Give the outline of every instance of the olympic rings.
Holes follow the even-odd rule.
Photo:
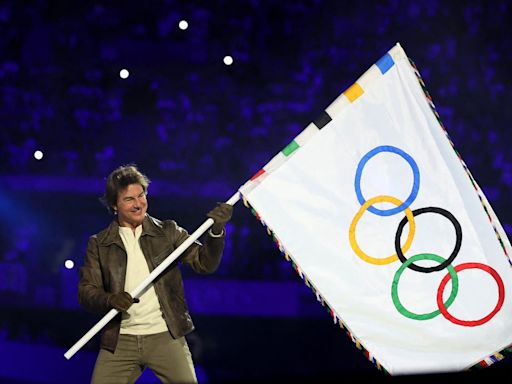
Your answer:
[[[422,253],[413,256],[404,262],[395,274],[392,284],[392,289],[391,293],[393,302],[398,311],[403,315],[412,319],[421,320],[427,320],[438,316],[441,312],[441,310],[436,310],[432,312],[424,314],[416,314],[407,310],[401,303],[398,296],[398,282],[404,270],[411,264],[419,260],[434,260],[441,264],[445,263],[445,259],[438,255],[426,253]],[[449,307],[453,302],[458,292],[458,277],[456,273],[456,270],[453,266],[449,265],[447,267],[449,272],[448,277],[451,276],[453,280],[451,293],[447,301],[443,306],[445,308]],[[440,300],[442,301],[442,291]]]
[[[400,200],[394,197],[382,195],[370,199],[364,203],[355,216],[350,226],[349,233],[349,238],[350,244],[355,253],[363,260],[369,263],[379,265],[388,264],[398,259],[398,257],[396,253],[390,256],[383,258],[379,258],[371,257],[361,250],[357,242],[355,232],[357,223],[367,209],[373,204],[380,202],[389,202],[399,206],[404,204]],[[413,212],[408,208],[405,209],[406,219],[410,223],[409,232],[406,242],[403,247],[403,252],[401,248],[399,252],[403,255],[411,246],[415,231],[415,224]]]
[[[466,269],[480,269],[490,274],[495,280],[498,286],[498,301],[494,309],[489,314],[478,320],[461,320],[455,317],[448,312],[447,308],[442,301],[443,292],[446,285],[450,278],[451,273],[446,275],[440,283],[437,294],[437,303],[443,316],[450,321],[455,324],[472,327],[481,325],[487,322],[499,312],[504,302],[505,293],[503,281],[496,270],[489,266],[481,263],[471,262],[461,264],[455,267],[455,271],[459,272]]]
[[[416,198],[419,190],[420,178],[418,166],[412,157],[401,149],[391,146],[380,146],[373,149],[363,156],[357,167],[354,184],[357,198],[361,206],[351,222],[349,229],[349,241],[354,252],[363,260],[369,263],[379,265],[388,264],[398,259],[403,263],[395,274],[391,286],[392,301],[399,313],[406,317],[417,320],[426,320],[431,319],[441,314],[448,320],[457,325],[473,327],[481,325],[487,322],[497,314],[503,306],[505,295],[504,284],[498,272],[491,267],[481,263],[464,263],[455,267],[451,264],[460,251],[462,242],[462,229],[460,224],[453,214],[443,208],[435,207],[428,207],[412,210],[409,207]],[[414,179],[412,189],[408,198],[403,202],[393,196],[381,195],[365,200],[361,192],[361,178],[363,169],[369,159],[381,152],[387,152],[396,153],[408,162],[413,172]],[[457,273],[466,269],[480,269],[491,274],[498,286],[498,302],[492,311],[482,318],[475,320],[461,320],[450,314],[447,309],[453,303],[458,292],[459,285]],[[423,253],[415,255],[407,259],[404,254],[410,248],[416,229],[415,216],[428,212],[436,213],[445,217],[455,226],[456,240],[453,251],[447,259],[431,253]],[[406,215],[399,223],[395,236],[395,254],[382,258],[376,258],[368,255],[362,251],[356,240],[356,225],[366,210],[380,216],[390,216],[403,211]],[[398,294],[398,284],[401,276],[406,268],[425,273],[437,271],[447,268],[448,272],[439,285],[436,299],[439,309],[426,314],[416,314],[406,309],[400,301]],[[413,263],[424,259],[436,261],[439,265],[431,267],[422,267]],[[394,204],[395,208],[385,210],[377,209],[372,205],[380,202],[388,202]],[[447,283],[451,278],[452,282],[452,290],[447,300],[443,304],[443,293]],[[400,244],[402,232],[407,222],[409,223],[409,232],[405,243],[402,248]]]
[[[421,267],[412,263],[408,263],[409,267],[414,270],[420,272],[428,273],[441,270],[451,264],[459,252],[462,240],[462,231],[460,223],[457,220],[449,211],[438,207],[427,207],[418,209],[412,211],[413,216],[417,216],[424,213],[431,212],[440,214],[450,220],[455,228],[456,238],[456,243],[454,249],[448,259],[436,266],[430,267]],[[400,240],[403,229],[407,221],[411,219],[404,217],[399,224],[395,237],[395,248],[398,257],[404,264],[407,260],[400,247]]]
[[[412,157],[404,151],[393,146],[386,145],[377,147],[368,152],[360,161],[357,167],[355,178],[355,189],[358,200],[361,205],[364,205],[365,199],[361,191],[361,178],[363,169],[367,162],[374,156],[381,152],[389,152],[398,154],[408,162],[412,169],[414,178],[412,190],[409,196],[400,206],[391,209],[383,210],[371,206],[367,209],[373,213],[382,216],[390,216],[400,212],[411,205],[417,196],[419,190],[420,180],[420,176],[418,166]]]

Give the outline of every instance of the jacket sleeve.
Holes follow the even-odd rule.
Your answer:
[[[99,260],[99,253],[97,240],[96,236],[92,236],[88,242],[84,264],[80,270],[80,277],[78,289],[78,300],[80,305],[87,311],[102,314],[107,312],[110,308],[108,301],[110,294],[105,292],[103,282]]]
[[[208,235],[205,236],[204,244],[196,240],[193,244],[184,251],[180,258],[182,262],[189,265],[196,273],[207,274],[215,272],[221,261],[223,251],[225,242],[225,233],[223,236],[214,238]],[[185,241],[189,236],[188,232],[179,226],[173,221],[171,221],[171,231],[174,232],[174,246],[177,247]]]

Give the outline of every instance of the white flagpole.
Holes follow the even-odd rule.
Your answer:
[[[138,298],[138,295],[142,292],[180,255],[195,241],[214,223],[213,219],[209,218],[197,229],[156,268],[149,274],[147,278],[129,294],[134,298]],[[119,311],[115,309],[112,309],[94,326],[79,340],[64,354],[65,358],[69,360],[76,352],[80,349],[96,334],[110,321],[114,318]],[[225,203],[233,205],[240,199],[240,194],[238,191]]]

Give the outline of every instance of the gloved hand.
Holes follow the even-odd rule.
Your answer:
[[[216,235],[222,234],[224,228],[226,223],[230,220],[232,216],[233,206],[227,203],[219,202],[217,206],[210,211],[207,215],[208,217],[213,219],[214,223],[211,228],[211,232]]]
[[[108,303],[111,307],[123,312],[127,311],[131,306],[134,302],[135,303],[139,302],[139,299],[133,299],[129,293],[125,292],[121,292],[110,295],[108,299]]]

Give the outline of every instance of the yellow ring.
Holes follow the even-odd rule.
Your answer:
[[[366,201],[361,207],[353,219],[349,229],[349,238],[350,244],[355,253],[363,260],[369,263],[379,265],[388,264],[399,259],[396,253],[390,256],[383,258],[379,258],[371,257],[361,250],[357,243],[355,232],[357,223],[369,206],[379,202],[388,202],[400,206],[403,202],[394,197],[385,195],[380,195]],[[406,253],[410,247],[415,233],[415,223],[414,216],[410,208],[406,208],[404,211],[406,215],[409,225],[409,231],[406,242],[403,247],[401,247],[403,253]]]

